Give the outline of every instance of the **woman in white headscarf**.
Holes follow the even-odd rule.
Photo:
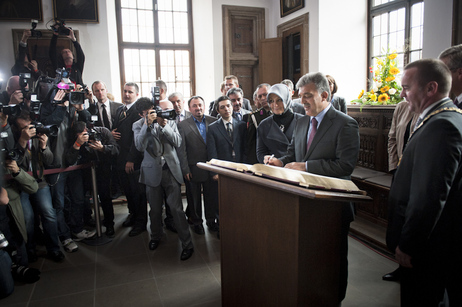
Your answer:
[[[288,146],[292,138],[292,136],[297,120],[303,116],[303,115],[293,112],[290,107],[291,98],[291,94],[288,87],[283,84],[275,84],[269,90],[267,98],[268,104],[272,111],[273,115],[263,120],[258,127],[257,132],[257,157],[259,162],[262,163],[265,155],[274,155],[275,158],[281,158],[286,152]]]

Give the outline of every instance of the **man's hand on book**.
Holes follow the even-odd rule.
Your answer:
[[[267,165],[271,165],[281,167],[283,166],[283,164],[279,159],[275,158],[274,159],[274,155],[266,155],[264,158],[264,164]]]
[[[306,171],[306,167],[305,162],[293,162],[285,165],[285,168],[296,170],[302,171]]]

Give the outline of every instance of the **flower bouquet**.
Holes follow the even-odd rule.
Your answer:
[[[374,71],[372,67],[370,67],[370,72],[374,74],[370,90],[366,93],[363,89],[358,97],[358,98],[351,101],[353,104],[370,105],[381,105],[398,104],[402,99],[400,95],[402,89],[396,80],[396,76],[400,71],[397,67],[396,59],[397,55],[396,53],[387,53],[386,55],[377,58],[376,64],[378,68]]]

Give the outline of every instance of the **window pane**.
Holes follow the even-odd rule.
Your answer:
[[[159,42],[162,43],[172,43],[174,42],[173,31],[173,19],[172,12],[158,12],[159,24]]]

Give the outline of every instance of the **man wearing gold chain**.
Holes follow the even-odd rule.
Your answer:
[[[409,64],[405,67],[402,83],[403,90],[401,94],[408,101],[411,111],[420,114],[415,129],[409,139],[396,172],[389,196],[389,221],[387,233],[387,245],[395,253],[401,269],[401,306],[438,306],[446,289],[451,306],[462,306],[462,278],[462,263],[460,259],[462,248],[462,113],[448,97],[451,85],[451,72],[442,61],[434,59],[424,59]]]

